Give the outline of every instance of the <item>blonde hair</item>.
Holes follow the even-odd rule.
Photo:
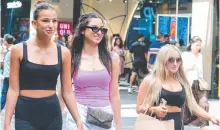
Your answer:
[[[144,103],[145,105],[154,106],[154,105],[159,103],[159,96],[161,93],[162,86],[166,81],[167,80],[169,75],[169,71],[166,68],[165,64],[169,54],[175,51],[179,53],[180,59],[181,57],[181,53],[179,49],[173,45],[164,45],[160,50],[157,56],[154,67],[150,74],[147,77],[146,76],[144,81],[147,83],[148,87],[147,92],[146,90],[146,95]],[[196,106],[196,102],[192,93],[191,87],[185,75],[184,68],[183,70],[183,65],[182,63],[179,67],[178,71],[174,74],[174,78],[181,83],[182,86],[184,87],[186,95],[186,102],[188,106],[191,111],[196,109],[197,105]]]

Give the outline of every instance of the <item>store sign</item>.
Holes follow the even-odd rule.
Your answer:
[[[12,2],[8,2],[7,4],[7,7],[8,9],[13,8],[18,8],[22,7],[22,2],[18,1],[14,2],[16,1]]]
[[[62,36],[67,33],[70,34],[68,33],[72,33],[72,22],[58,22],[58,35],[61,36]]]

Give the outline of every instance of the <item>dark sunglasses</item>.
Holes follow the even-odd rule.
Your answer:
[[[95,33],[99,33],[97,32],[101,31],[101,33],[105,35],[107,33],[108,29],[104,28],[95,27],[85,26],[85,27],[90,29]]]
[[[181,60],[183,59],[179,58],[170,57],[168,60],[168,62],[173,63],[176,61],[177,63],[181,63],[183,61]]]

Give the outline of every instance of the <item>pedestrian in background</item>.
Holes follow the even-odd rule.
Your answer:
[[[70,32],[70,34],[66,34],[64,35],[65,39],[66,47],[70,49],[73,43],[73,36]]]
[[[3,66],[3,74],[4,78],[3,83],[3,87],[1,93],[1,110],[5,107],[6,99],[7,94],[9,86],[9,75],[10,71],[11,55],[11,50],[13,46],[15,39],[12,35],[8,34],[5,34],[4,36],[3,43],[6,48],[7,51],[6,51],[3,62],[4,63]]]
[[[209,108],[208,99],[208,93],[209,91],[201,89],[201,82],[198,80],[203,79],[203,58],[201,52],[201,47],[202,41],[200,37],[196,36],[195,36],[190,40],[190,44],[187,49],[187,52],[182,53],[183,61],[183,65],[185,70],[186,76],[189,82],[192,89],[193,94],[196,101],[202,108],[208,112]],[[208,120],[201,118],[195,116],[197,115],[187,115],[190,116],[187,122],[187,124],[201,127],[201,130],[202,130],[206,129],[202,127],[204,127],[209,125],[209,124]],[[186,111],[188,111],[187,108],[186,106]]]
[[[118,55],[114,53],[110,53],[107,48],[107,41],[106,36],[107,30],[104,26],[103,20],[98,14],[94,13],[85,13],[79,18],[79,22],[75,30],[75,35],[73,40],[73,44],[71,49],[72,53],[72,75],[74,83],[73,87],[75,91],[77,101],[77,105],[81,118],[83,121],[85,130],[121,130],[121,118],[120,99],[118,87],[119,63],[119,59]],[[72,130],[77,127],[75,123],[71,117],[68,117],[68,130]],[[114,128],[113,122],[113,118],[116,125]],[[91,120],[94,118],[90,116],[95,116],[95,120]],[[96,114],[97,110],[99,114]],[[102,126],[106,124],[108,126]]]
[[[38,2],[33,12],[33,17],[32,24],[36,31],[36,36],[28,40],[22,44],[18,44],[13,47],[11,51],[11,61],[10,80],[10,84],[7,97],[6,110],[4,130],[10,130],[11,119],[15,110],[15,130],[62,130],[62,118],[60,105],[56,93],[56,87],[58,75],[61,73],[62,90],[62,96],[72,116],[77,123],[77,130],[83,130],[83,126],[77,109],[74,94],[71,88],[71,54],[68,49],[53,42],[52,38],[54,34],[57,29],[57,14],[55,10],[52,5],[46,2]]]
[[[113,50],[111,50],[119,55],[120,64],[119,62],[120,71],[119,76],[123,74],[124,72],[124,59],[125,61],[124,53],[123,42],[121,38],[120,37],[116,37],[118,38],[115,38]]]
[[[164,35],[160,34],[157,36],[157,40],[152,42],[151,43],[149,48],[148,49],[147,54],[146,58],[147,56],[147,65],[149,72],[153,67],[154,63],[156,60],[157,54],[161,47],[165,45],[165,39]]]
[[[0,38],[0,72],[2,75],[3,69],[3,63],[4,57],[6,50],[4,44],[3,46],[4,38]]]
[[[130,56],[132,60],[132,72],[130,78],[130,87],[128,89],[128,93],[132,93],[132,91],[138,92],[136,91],[138,91],[138,87],[137,89],[132,89],[133,85],[134,82],[137,75],[140,71],[141,70],[143,71],[147,69],[147,59],[146,55],[147,51],[147,47],[144,41],[144,39],[145,39],[143,34],[139,34],[137,38],[138,40],[136,42],[132,43],[131,47],[129,49],[130,54],[131,52],[131,56]]]
[[[174,121],[175,130],[179,130],[183,129],[183,123],[181,114],[183,105],[186,103],[191,111],[191,112],[204,119],[210,121],[216,125],[220,125],[220,120],[212,116],[199,106],[198,105],[192,93],[191,87],[185,75],[183,67],[181,53],[178,48],[172,45],[166,45],[162,47],[158,53],[153,70],[150,73],[143,81],[140,86],[139,93],[138,91],[137,108],[136,106],[137,113],[144,113],[146,112],[151,115],[151,114],[155,115],[158,119],[165,120],[169,120],[173,119]],[[163,99],[167,102],[165,106],[163,105],[159,105]]]
[[[57,31],[55,31],[54,36],[52,38],[53,41],[58,44],[66,47],[66,43],[60,40],[59,41],[59,37]]]
[[[110,41],[108,42],[110,42],[109,46],[108,46],[111,51],[112,51],[114,46],[115,40],[116,38],[120,38],[122,37],[118,34],[114,34],[110,37]]]

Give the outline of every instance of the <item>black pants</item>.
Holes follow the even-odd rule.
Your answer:
[[[40,98],[33,98],[21,96],[19,96],[16,106],[15,111],[15,130],[62,130],[62,116],[59,102],[56,94],[53,95],[48,97]]]
[[[183,124],[181,116],[181,113],[179,112],[175,113],[167,113],[167,115],[161,120],[169,120],[173,119],[174,121],[174,130],[183,130]]]

